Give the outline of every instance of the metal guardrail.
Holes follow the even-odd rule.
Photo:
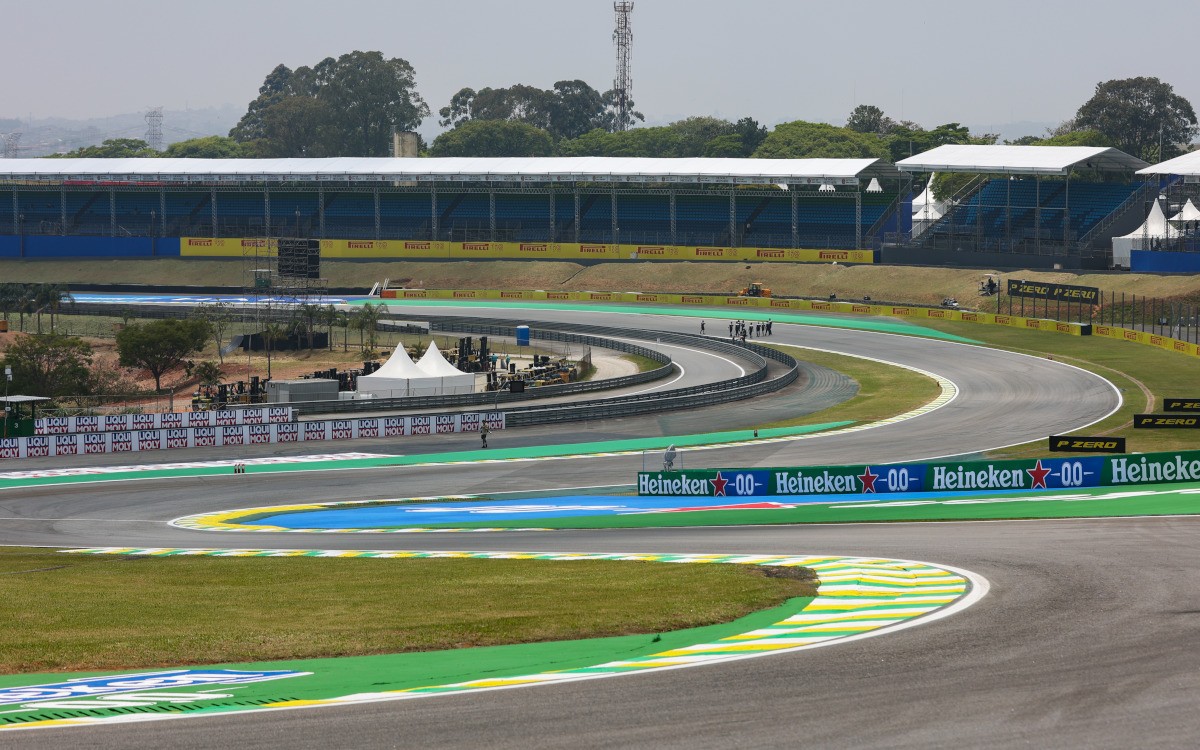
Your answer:
[[[712,337],[637,329],[626,329],[570,323],[539,322],[540,329],[531,329],[531,338],[549,337],[556,332],[582,333],[656,340],[735,355],[751,362],[754,370],[737,378],[653,393],[611,397],[574,405],[532,406],[505,409],[506,419],[511,426],[532,425],[640,415],[672,410],[725,403],[754,397],[779,390],[795,382],[799,376],[799,364],[793,357],[773,349],[753,344],[739,344]],[[505,328],[519,321],[446,316],[402,315],[403,319],[429,322],[432,330],[452,330],[462,332],[481,332]],[[787,371],[778,377],[770,377],[768,360],[785,365]]]
[[[585,404],[532,406],[505,409],[510,426],[532,425],[642,415],[678,409],[720,404],[751,398],[780,390],[795,382],[799,376],[799,363],[792,357],[776,350],[754,344],[741,344],[714,337],[637,329],[626,329],[570,323],[538,322],[539,328],[531,329],[531,338],[546,340],[566,340],[552,337],[574,334],[582,338],[616,336],[664,342],[735,355],[752,362],[753,371],[733,379],[648,394],[634,394],[590,401]],[[527,321],[446,316],[390,315],[395,319],[430,322],[430,329],[489,335],[514,335],[516,325],[524,325]],[[137,305],[137,317],[186,317],[191,308]],[[356,407],[345,407],[346,411],[387,410],[384,399],[367,401],[335,402],[339,404],[364,404]],[[81,304],[88,314],[112,315],[113,305]],[[769,377],[769,360],[783,365],[788,369],[779,377]],[[481,406],[496,402],[497,392],[486,394]],[[409,398],[404,408],[422,408]]]
[[[290,404],[298,415],[350,412],[424,409],[460,406],[489,406],[496,408],[502,404],[627,387],[661,380],[676,370],[671,358],[657,351],[626,342],[554,331],[531,331],[531,338],[593,346],[646,357],[663,365],[655,369],[630,375],[598,380],[537,387],[516,395],[505,391],[437,396],[408,397],[338,401],[303,402]],[[462,333],[475,333],[492,336],[515,337],[515,329],[501,326],[439,326],[436,330],[451,330]]]

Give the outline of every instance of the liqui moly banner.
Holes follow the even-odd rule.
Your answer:
[[[169,412],[165,413],[41,418],[35,421],[35,435],[55,435],[112,431],[137,431],[176,428],[189,428],[221,426],[278,424],[293,422],[293,407],[283,406],[262,407],[262,408],[191,412]]]
[[[478,432],[485,422],[490,430],[505,429],[505,415],[502,411],[445,415],[405,416],[276,423],[188,426],[157,429],[102,430],[91,432],[40,435],[31,437],[0,439],[0,459],[12,459],[147,451],[186,448],[255,445],[429,435]],[[103,425],[106,418],[89,418]],[[262,418],[271,419],[267,412]]]

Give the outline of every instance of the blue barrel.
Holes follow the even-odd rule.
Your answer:
[[[530,346],[530,330],[528,325],[521,325],[516,328],[516,342],[518,346]]]

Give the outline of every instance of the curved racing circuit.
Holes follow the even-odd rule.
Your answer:
[[[1199,723],[1190,712],[1165,726],[1155,715],[1186,704],[1198,662],[1173,624],[1200,589],[1188,579],[1168,588],[1146,585],[1135,566],[1171,566],[1197,557],[1192,518],[803,527],[680,528],[422,537],[421,548],[569,553],[722,553],[734,555],[848,555],[918,559],[974,571],[992,582],[992,594],[973,607],[933,625],[808,653],[544,688],[458,696],[394,705],[375,703],[329,709],[132,725],[5,734],[14,747],[56,746],[83,732],[95,748],[143,745],[203,746],[222,736],[243,747],[326,744],[333,747],[387,744],[400,734],[412,745],[458,747],[484,742],[498,746],[698,746],[824,744],[892,747],[1049,741],[1055,744],[1116,744],[1154,730],[1157,737],[1186,737]],[[1057,362],[946,341],[778,323],[772,342],[839,351],[935,372],[958,388],[952,402],[903,422],[862,430],[688,452],[689,467],[798,465],[901,461],[966,454],[1070,431],[1100,420],[1120,405],[1120,395],[1100,377]],[[0,541],[9,544],[85,547],[176,548],[213,547],[213,534],[167,525],[180,516],[239,507],[395,497],[399,481],[406,496],[458,493],[477,495],[624,484],[641,467],[640,455],[458,464],[450,487],[440,466],[369,467],[331,474],[227,476],[6,490]],[[769,403],[744,402],[711,413],[670,415],[675,433],[708,431],[717,415],[737,425],[768,421]],[[613,425],[579,427],[578,434],[634,434],[657,419],[633,416]],[[364,534],[354,546],[374,550],[405,550],[412,538]],[[240,549],[278,549],[280,536],[247,531],[236,538]],[[505,440],[563,440],[552,428],[537,427],[502,435]],[[585,322],[602,312],[537,311],[539,320]],[[664,330],[694,331],[694,320],[645,317]],[[323,536],[307,538],[314,549],[345,549],[324,544]]]

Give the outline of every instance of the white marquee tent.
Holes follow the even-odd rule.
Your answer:
[[[1169,219],[1170,223],[1176,226],[1180,226],[1196,228],[1197,223],[1200,222],[1200,210],[1194,204],[1190,197],[1180,211],[1174,216]]]
[[[1112,239],[1113,255],[1113,265],[1129,269],[1132,249],[1151,250],[1163,240],[1179,238],[1182,231],[1169,224],[1159,202],[1155,201],[1145,222],[1131,233]]]
[[[433,342],[418,364],[412,361],[402,346],[397,346],[390,358],[377,372],[361,376],[357,380],[359,396],[375,398],[401,398],[405,397],[473,393],[475,389],[475,376],[458,370],[445,359]]]
[[[924,190],[913,200],[912,207],[913,237],[918,236],[943,217],[946,207],[945,203],[937,201],[934,196],[932,186],[936,174],[931,174],[929,181]]]

